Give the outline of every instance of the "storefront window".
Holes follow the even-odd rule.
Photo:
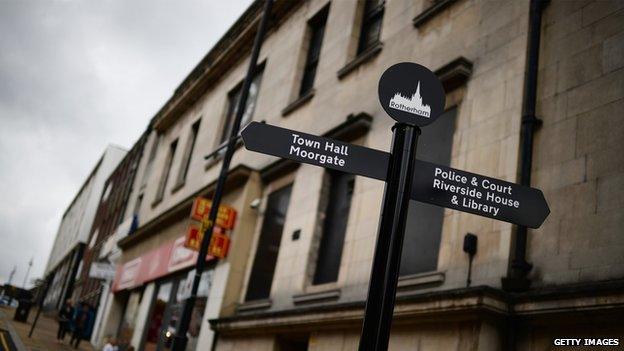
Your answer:
[[[162,347],[158,350],[170,350],[172,346],[173,340],[175,336],[184,305],[184,300],[180,298],[180,294],[176,293],[168,307],[167,319],[165,326],[162,331],[163,338],[162,343]],[[180,286],[184,283],[184,279],[181,280]]]
[[[190,295],[191,286],[194,273],[189,272],[188,275],[177,277],[170,281],[159,286],[150,317],[148,321],[147,334],[144,350],[149,351],[160,351],[171,350],[172,345],[180,320],[185,301]],[[198,338],[200,333],[203,316],[207,303],[209,289],[213,271],[203,272],[201,279],[196,300],[187,334],[188,340],[186,351],[196,351]]]
[[[158,344],[160,340],[161,330],[165,317],[165,311],[170,299],[173,288],[173,282],[167,282],[159,286],[157,294],[153,303],[152,311],[149,319],[148,320],[147,335],[145,343],[145,351],[154,351],[158,349]]]
[[[142,298],[143,290],[137,290],[130,293],[127,301],[124,313],[119,329],[118,336],[118,340],[121,347],[120,349],[125,350],[130,343],[135,329],[138,310]]]
[[[207,303],[210,286],[211,285],[213,270],[204,272],[203,272],[198,289],[197,296],[187,334],[188,340],[186,351],[196,351],[198,339],[201,328],[204,313]],[[194,274],[193,270],[187,277],[185,287],[188,287],[188,294],[190,294],[190,289],[192,282],[192,278]],[[180,298],[185,299],[188,297],[186,296],[180,296]]]

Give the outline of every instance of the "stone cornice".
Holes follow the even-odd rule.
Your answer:
[[[493,287],[483,286],[420,293],[407,296],[397,296],[393,325],[433,322],[437,323],[464,320],[502,320],[513,318],[526,321],[547,320],[554,318],[585,318],[589,315],[624,316],[624,280],[606,281],[544,287],[523,293],[509,293]],[[236,335],[244,333],[262,333],[295,330],[307,331],[324,329],[355,328],[360,327],[364,309],[364,300],[345,303],[329,303],[318,305],[297,307],[285,310],[257,312],[210,320],[212,328],[223,335]]]
[[[160,232],[163,226],[167,226],[188,216],[190,212],[193,201],[198,196],[210,197],[216,185],[216,179],[214,181],[189,196],[164,212],[142,225],[132,234],[120,240],[117,244],[122,250],[126,250],[131,247],[143,241]],[[253,170],[245,166],[239,165],[229,171],[225,189],[226,193],[231,190],[234,189],[247,180]]]
[[[154,128],[161,133],[167,130],[175,121],[182,114],[192,106],[204,93],[241,60],[245,59],[250,51],[257,29],[257,25],[262,13],[263,1],[255,0],[188,75],[176,89],[174,93],[153,118]],[[305,1],[276,0],[273,7],[269,23],[267,36],[286,19],[289,13],[300,6]]]
[[[267,311],[251,314],[210,320],[212,329],[217,331],[222,335],[231,335],[253,333],[278,332],[282,330],[314,330],[359,327],[363,315],[364,301],[347,303],[331,303],[306,307],[302,307],[281,311]],[[467,316],[489,318],[497,318],[504,317],[507,313],[506,294],[499,290],[484,286],[408,296],[398,297],[395,309],[395,319],[394,324],[411,323],[414,319],[459,320],[465,320]]]

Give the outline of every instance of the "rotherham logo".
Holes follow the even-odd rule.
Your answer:
[[[420,80],[417,85],[416,92],[409,98],[405,97],[397,92],[391,99],[389,103],[389,107],[395,109],[414,114],[427,118],[430,118],[431,111],[431,107],[429,105],[423,104],[422,98],[420,94]]]

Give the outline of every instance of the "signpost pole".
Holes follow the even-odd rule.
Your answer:
[[[41,312],[43,304],[48,292],[54,278],[54,274],[50,274],[45,280],[42,286],[39,287],[39,289],[42,289],[38,297],[38,306],[36,315],[29,332],[27,336],[31,339],[34,331]]]
[[[369,287],[368,295],[359,346],[359,351],[383,351],[387,350],[391,325],[401,258],[401,253],[410,197],[417,141],[421,128],[397,122],[393,128],[393,140],[387,179],[385,187],[383,204]]]
[[[259,25],[252,49],[248,70],[241,91],[241,96],[238,102],[237,110],[229,138],[225,154],[223,158],[220,172],[212,202],[211,209],[209,215],[209,223],[204,232],[197,260],[190,297],[186,300],[172,346],[172,351],[184,351],[188,342],[187,332],[189,327],[191,318],[202,273],[205,267],[208,248],[212,235],[213,228],[216,221],[223,194],[231,160],[235,151],[241,122],[244,114],[250,86],[256,72],[256,67],[261,45],[265,34],[272,7],[273,0],[265,0],[265,4],[262,17]]]

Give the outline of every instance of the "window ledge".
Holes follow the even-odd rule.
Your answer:
[[[225,152],[225,147],[222,152],[223,153],[218,153],[211,157],[206,160],[206,163],[203,170],[207,171],[211,168],[217,164],[223,159]],[[235,151],[243,145],[242,138],[241,139],[240,136],[235,145]]]
[[[382,50],[383,46],[383,42],[378,42],[357,56],[337,72],[337,76],[340,81],[342,79],[361,65],[365,63],[377,55]]]
[[[443,11],[458,0],[438,0],[431,6],[422,12],[418,15],[412,20],[414,27],[419,28],[435,17],[438,14]]]
[[[333,289],[335,290],[330,290],[318,292],[298,294],[293,296],[292,298],[295,305],[301,304],[310,303],[322,302],[330,300],[336,300],[340,297],[341,289]]]
[[[465,84],[471,76],[473,65],[471,61],[462,56],[461,56],[438,69],[434,72],[438,77],[442,83],[444,90],[448,93],[457,88]]]
[[[159,205],[162,201],[164,197],[161,197],[156,199],[152,202],[151,207],[154,208]]]
[[[266,309],[270,308],[273,302],[269,299],[263,299],[261,300],[257,300],[245,302],[240,304],[237,308],[237,312],[247,312]]]
[[[310,89],[307,93],[300,97],[295,100],[286,106],[281,112],[282,116],[285,117],[297,109],[302,106],[313,98],[315,93],[315,89]]]
[[[172,188],[171,192],[172,194],[176,192],[180,189],[185,185],[185,180],[180,182],[179,182]]]
[[[205,167],[206,172],[208,170],[218,163],[223,159],[223,156],[221,155],[217,155],[207,160]]]
[[[397,288],[399,291],[404,290],[409,290],[430,287],[433,285],[440,285],[444,282],[445,278],[445,273],[440,271],[429,272],[421,273],[410,275],[400,277],[398,283]]]

